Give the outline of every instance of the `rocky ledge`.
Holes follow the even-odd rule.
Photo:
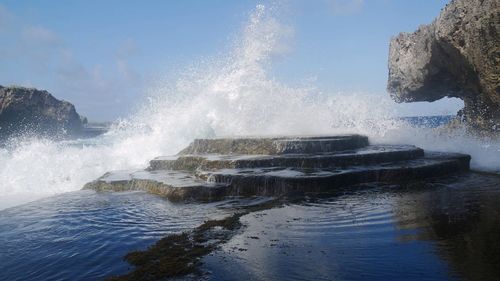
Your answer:
[[[464,101],[465,107],[459,114],[462,120],[473,127],[489,131],[500,131],[500,54],[498,30],[500,25],[500,11],[498,0],[452,0],[431,24],[422,26],[416,31],[412,33],[401,33],[390,41],[388,90],[396,102],[434,101],[446,97],[457,97]]]
[[[52,136],[73,135],[81,132],[87,119],[81,117],[76,111],[74,106],[68,102],[59,100],[52,96],[49,92],[32,88],[16,87],[4,87],[0,86],[0,138],[3,138],[18,134],[30,133],[39,135]]]
[[[212,201],[232,196],[286,196],[300,194],[332,191],[350,185],[372,182],[396,182],[420,180],[469,170],[470,156],[452,153],[426,152],[419,148],[411,145],[370,145],[367,137],[356,135],[337,136],[254,138],[198,139],[175,156],[159,157],[150,161],[150,166],[145,170],[121,171],[109,172],[98,179],[85,185],[84,189],[92,189],[100,191],[118,191],[141,190],[161,195],[173,200],[189,200]]]

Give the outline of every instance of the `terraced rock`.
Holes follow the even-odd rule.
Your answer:
[[[99,191],[125,191],[142,190],[147,192],[164,196],[174,201],[184,200],[188,198],[203,201],[211,201],[223,198],[226,194],[228,185],[224,183],[220,183],[208,182],[188,173],[181,171],[155,171],[133,170],[122,170],[107,173],[97,180],[86,185],[83,189],[93,189]]]
[[[196,140],[177,155],[152,159],[147,170],[121,171],[110,172],[83,187],[100,191],[115,191],[142,190],[164,196],[172,200],[191,200],[210,201],[222,199],[229,196],[285,196],[298,193],[318,192],[334,190],[341,187],[368,182],[395,182],[425,179],[469,170],[470,156],[452,153],[426,152],[419,148],[411,145],[369,145],[367,137],[356,135],[344,135],[342,136],[298,137],[204,139]]]
[[[181,155],[217,154],[237,154],[260,155],[274,155],[294,153],[319,153],[339,151],[364,147],[368,145],[368,137],[359,135],[341,135],[337,136],[281,137],[261,138],[257,137],[249,138],[231,138],[209,139],[196,139],[186,148],[179,153]]]
[[[385,146],[368,146],[352,150],[309,153],[299,153],[275,155],[253,155],[231,154],[210,154],[188,155],[181,155],[166,157],[159,157],[151,160],[149,170],[187,170],[191,171],[200,170],[209,170],[227,168],[246,168],[269,167],[319,168],[338,167],[346,167],[354,165],[367,165],[373,163],[413,159],[424,155],[424,151],[414,146],[402,145],[387,145]]]

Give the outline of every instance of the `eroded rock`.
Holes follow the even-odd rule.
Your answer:
[[[497,0],[452,0],[442,11],[438,18],[428,25],[423,25],[416,31],[412,33],[401,33],[390,41],[388,90],[395,101],[400,102],[433,101],[446,97],[457,97],[464,101],[465,107],[459,114],[461,118],[469,124],[482,129],[500,131],[500,41],[498,35],[500,23],[500,11]]]

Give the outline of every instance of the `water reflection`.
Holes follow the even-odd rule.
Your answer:
[[[311,198],[297,204],[290,204],[285,207],[251,214],[242,219],[249,226],[214,255],[206,258],[206,270],[211,272],[209,279],[216,280],[319,280],[499,280],[499,257],[500,177],[472,173],[429,183],[414,183],[410,185],[374,186],[356,191],[347,190],[323,199]]]
[[[376,184],[343,190],[323,196],[313,196],[290,201],[282,207],[251,213],[241,218],[246,227],[220,249],[204,259],[205,278],[213,280],[468,280],[497,280],[500,273],[500,177],[471,173],[427,183],[415,183],[407,185],[384,185]],[[155,196],[142,193],[96,193],[92,191],[79,191],[41,200],[22,206],[0,211],[0,280],[99,280],[105,277],[126,272],[130,266],[122,261],[122,256],[132,249],[144,249],[168,233],[177,232],[197,226],[207,219],[227,215],[242,205],[256,204],[266,199],[238,200],[206,204],[174,204]]]
[[[434,241],[437,249],[437,254],[451,266],[451,271],[467,280],[498,280],[500,276],[500,181],[498,177],[488,175],[470,174],[466,176],[457,177],[428,185],[429,190],[421,192],[410,192],[396,199],[395,218],[399,229],[419,229],[418,235],[402,237],[408,240],[414,240]]]

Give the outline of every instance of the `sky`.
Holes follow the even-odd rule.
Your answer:
[[[168,78],[175,79],[176,72],[208,57],[220,55],[229,49],[232,41],[240,32],[257,4],[271,5],[280,9],[278,18],[294,31],[286,54],[272,65],[272,75],[278,80],[291,84],[312,81],[321,90],[329,93],[350,92],[386,95],[388,43],[391,37],[403,31],[412,32],[421,24],[430,23],[449,0],[313,0],[309,1],[285,0],[277,2],[245,0],[236,1],[224,0],[141,1],[137,0],[58,0],[46,1],[24,0],[0,0],[0,86],[19,85],[47,90],[57,97],[72,102],[80,113],[95,121],[107,121],[127,116],[155,81]],[[420,103],[400,106],[401,115],[453,114],[462,105],[461,101],[449,99],[433,103]]]

